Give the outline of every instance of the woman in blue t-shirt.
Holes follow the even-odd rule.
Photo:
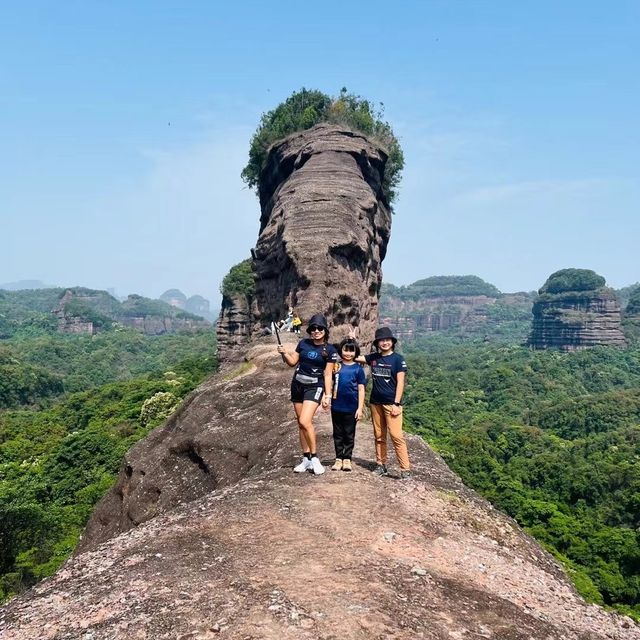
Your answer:
[[[361,419],[364,406],[366,378],[363,367],[354,361],[360,354],[359,346],[354,339],[346,338],[340,344],[339,348],[341,361],[334,365],[332,400],[331,411],[336,459],[331,469],[335,471],[339,470],[352,471],[351,461],[354,445],[356,426],[357,421]]]
[[[328,344],[329,331],[326,319],[321,313],[311,317],[307,331],[310,337],[299,342],[294,353],[287,351],[284,345],[278,345],[278,352],[289,366],[296,367],[291,386],[291,398],[298,422],[300,439],[303,455],[302,461],[294,467],[294,472],[299,473],[310,471],[319,476],[326,471],[317,456],[316,447],[316,437],[312,419],[320,404],[326,408],[329,404],[329,397],[326,392],[330,391],[333,365],[338,359],[337,351],[333,345]]]

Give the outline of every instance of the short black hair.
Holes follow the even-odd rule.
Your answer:
[[[346,338],[341,341],[339,348],[339,353],[342,354],[342,349],[345,345],[354,346],[355,348],[355,357],[357,358],[360,354],[360,348],[356,340],[352,338]]]

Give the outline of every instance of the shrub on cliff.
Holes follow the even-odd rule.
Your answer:
[[[228,273],[223,279],[220,289],[223,296],[230,298],[236,295],[244,295],[250,298],[255,292],[255,276],[252,267],[252,263],[251,259],[247,259],[231,267]]]
[[[593,291],[602,288],[605,284],[605,278],[591,270],[570,268],[560,270],[550,275],[546,282],[539,290],[539,294],[555,294],[569,292]]]
[[[633,291],[630,297],[627,305],[625,309],[625,315],[633,315],[640,314],[640,286]]]
[[[383,107],[376,108],[371,102],[359,96],[347,92],[346,88],[342,89],[338,97],[332,97],[319,91],[302,88],[293,94],[273,110],[262,115],[259,127],[251,140],[248,163],[241,174],[244,181],[253,189],[260,185],[260,176],[266,162],[269,147],[275,142],[294,132],[308,129],[321,122],[340,124],[362,133],[381,145],[388,154],[383,183],[384,194],[390,204],[395,200],[404,162],[403,153],[389,123],[383,120]]]

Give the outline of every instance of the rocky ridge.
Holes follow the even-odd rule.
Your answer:
[[[233,376],[218,374],[193,394],[174,417],[127,457],[117,492],[125,499],[128,525],[94,535],[89,527],[83,549],[54,576],[7,604],[0,612],[0,636],[4,639],[126,639],[295,638],[459,639],[472,638],[569,640],[640,639],[640,628],[629,619],[583,603],[556,562],[510,520],[466,487],[418,437],[408,437],[416,479],[402,482],[393,467],[389,478],[378,478],[372,475],[373,441],[369,422],[359,425],[353,473],[329,472],[319,477],[293,474],[297,435],[286,393],[291,371],[278,362],[268,337],[247,355],[251,363]],[[331,445],[329,416],[319,414],[319,450],[328,464]],[[94,520],[100,518],[113,495],[100,505]],[[180,443],[190,442],[192,454],[180,450]],[[159,501],[148,497],[159,492]]]

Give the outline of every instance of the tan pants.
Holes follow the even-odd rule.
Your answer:
[[[376,461],[379,464],[386,464],[387,460],[387,432],[390,433],[392,442],[396,455],[401,470],[410,470],[410,465],[407,448],[402,429],[402,411],[395,417],[391,415],[392,405],[371,404],[370,407],[375,439]]]

